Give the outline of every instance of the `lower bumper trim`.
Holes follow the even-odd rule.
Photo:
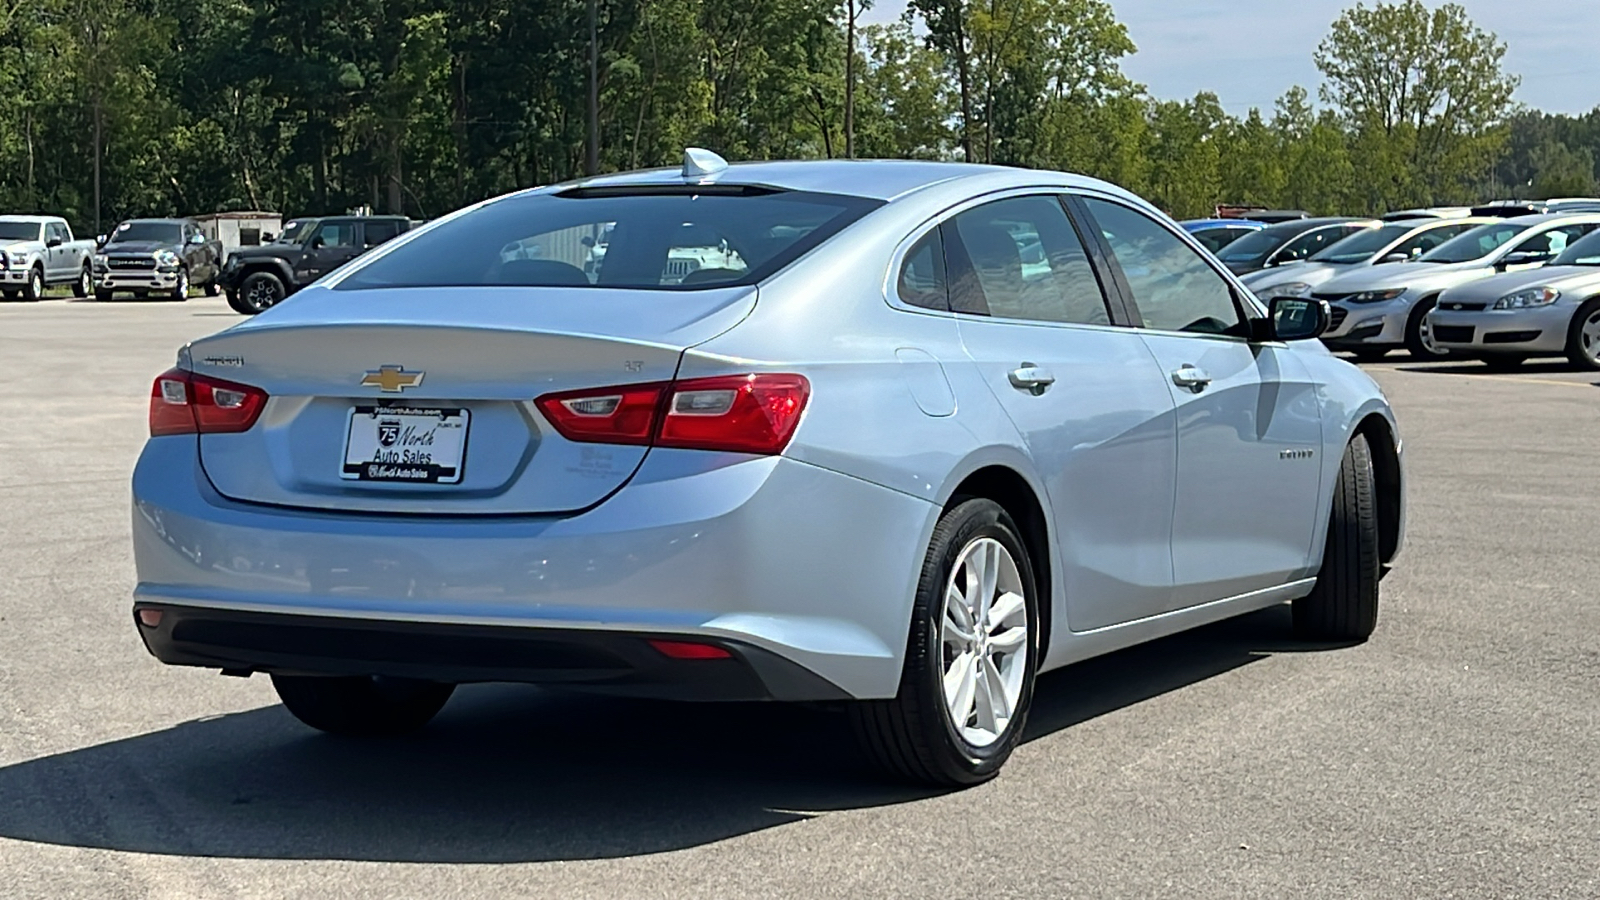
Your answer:
[[[502,681],[555,685],[597,692],[662,699],[824,701],[849,699],[847,693],[823,677],[769,651],[737,641],[692,635],[406,622],[252,612],[136,602],[134,609],[135,624],[150,653],[163,663],[240,671],[343,675],[385,675],[454,683]],[[689,660],[671,659],[649,645],[648,638],[700,641],[722,647],[732,654],[727,659]],[[156,628],[138,624],[140,609],[160,609],[163,614]]]

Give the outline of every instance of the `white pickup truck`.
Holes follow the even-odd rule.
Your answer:
[[[15,299],[19,296],[29,300],[38,300],[48,285],[70,284],[76,297],[87,297],[92,287],[91,261],[95,246],[92,240],[74,240],[70,227],[65,220],[57,217],[6,215],[0,217],[0,291],[6,299]]]

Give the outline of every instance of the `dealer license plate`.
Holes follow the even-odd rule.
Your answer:
[[[460,483],[470,413],[464,408],[436,408],[358,405],[351,408],[342,478],[367,481],[448,484]]]

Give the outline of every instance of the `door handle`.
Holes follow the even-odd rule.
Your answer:
[[[1032,363],[1024,362],[1016,369],[1010,372],[1008,377],[1012,386],[1021,390],[1025,390],[1037,396],[1043,394],[1055,381],[1054,376],[1046,369]]]
[[[1194,393],[1199,393],[1205,390],[1211,382],[1211,377],[1195,365],[1186,363],[1171,373],[1172,381],[1177,386],[1187,388]]]

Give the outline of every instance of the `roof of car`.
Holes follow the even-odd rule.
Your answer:
[[[134,218],[130,219],[122,220],[122,224],[136,223],[147,224],[169,224],[173,225],[194,224],[192,220],[180,218]]]
[[[54,216],[26,215],[0,215],[0,222],[18,222],[36,224],[41,224],[51,222],[60,222],[65,220],[60,217]]]
[[[814,160],[733,163],[707,181],[713,184],[754,185],[797,191],[845,194],[888,201],[931,186],[959,179],[987,176],[1014,181],[1019,186],[1044,183],[1088,187],[1110,187],[1094,179],[1064,173],[968,163],[903,160]],[[557,191],[575,188],[618,187],[653,185],[682,185],[686,183],[680,167],[646,170],[593,177],[550,188]]]
[[[1179,224],[1189,230],[1212,228],[1234,227],[1255,230],[1267,227],[1267,223],[1249,219],[1225,218],[1183,220]]]
[[[1377,220],[1352,217],[1318,217],[1312,218],[1293,220],[1268,225],[1264,230],[1279,232],[1289,231],[1298,232],[1308,231],[1318,227],[1350,223],[1370,223],[1377,224]]]

